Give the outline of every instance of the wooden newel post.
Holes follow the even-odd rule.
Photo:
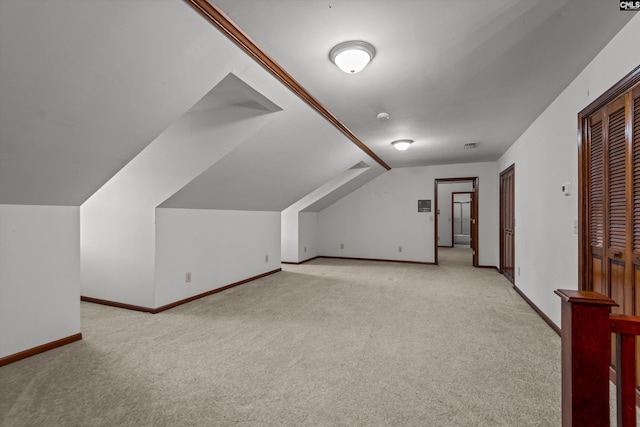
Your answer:
[[[563,427],[578,426],[609,426],[609,390],[610,342],[609,317],[611,307],[619,305],[611,299],[601,294],[594,292],[566,290],[558,290],[554,292],[562,298],[561,318],[562,378],[562,423]]]

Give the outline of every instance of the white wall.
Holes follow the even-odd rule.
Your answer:
[[[281,214],[281,260],[287,262],[292,262],[296,263],[299,262],[298,255],[298,219],[299,209],[285,209]]]
[[[301,262],[314,257],[318,255],[318,220],[317,211],[307,212],[301,212],[313,206],[317,209],[318,204],[331,204],[331,200],[337,200],[352,191],[361,179],[369,180],[371,175],[382,173],[383,169],[378,166],[373,168],[369,167],[357,167],[348,169],[305,196],[282,211],[282,260],[288,262]]]
[[[0,205],[0,358],[79,333],[80,326],[79,207]]]
[[[319,224],[318,213],[314,212],[299,212],[298,209],[287,209],[282,212],[281,220],[282,234],[282,261],[298,263],[318,256],[319,236]]]
[[[120,171],[81,206],[81,253],[82,295],[112,301],[152,308],[154,301],[155,245],[155,208],[262,127],[269,119],[269,115],[238,107],[225,107],[215,109],[199,110],[188,113],[170,127]]]
[[[191,209],[158,208],[156,214],[156,261],[155,265],[156,289],[154,307],[158,307],[215,289],[280,268],[280,212],[222,211]],[[191,272],[191,283],[185,283],[185,272]]]
[[[481,265],[495,266],[498,262],[498,182],[495,162],[404,168],[394,168],[320,212],[319,219],[321,240],[320,255],[428,262],[434,262],[434,213],[417,213],[417,200],[434,198],[434,182],[436,178],[479,177],[479,261]],[[402,245],[402,252],[397,251]],[[339,248],[344,243],[344,249]]]
[[[300,212],[298,218],[299,243],[298,248],[298,260],[301,262],[318,256],[319,234],[319,214],[315,212]]]
[[[632,49],[629,44],[633,40],[640,40],[640,15],[633,18],[630,22],[539,117],[498,161],[498,172],[515,163],[515,283],[551,320],[560,326],[560,299],[552,293],[557,288],[578,289],[578,237],[574,232],[574,223],[578,216],[577,189],[578,169],[577,146],[577,113],[640,64],[640,49]],[[561,185],[566,182],[572,182],[573,193],[569,196],[562,195]]]
[[[438,246],[451,247],[453,243],[452,228],[452,193],[454,192],[473,191],[473,184],[470,182],[456,183],[449,183],[445,182],[438,185],[438,208],[439,212],[438,221]]]

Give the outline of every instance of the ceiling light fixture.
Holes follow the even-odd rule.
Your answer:
[[[375,48],[367,42],[354,40],[341,43],[332,48],[329,54],[330,60],[340,69],[344,72],[350,74],[354,74],[365,68],[375,55]]]
[[[402,139],[400,140],[396,140],[391,143],[396,149],[400,151],[404,151],[407,150],[414,141],[409,139]]]

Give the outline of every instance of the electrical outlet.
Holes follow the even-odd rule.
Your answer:
[[[341,243],[340,245],[340,249],[344,249],[344,244]]]
[[[398,248],[398,252],[402,252],[402,246],[399,246]]]
[[[520,276],[520,266],[519,268],[518,266],[517,271],[518,276]]]
[[[307,250],[307,248],[305,245],[304,247],[304,251],[306,254]]]
[[[186,272],[185,275],[185,283],[190,283],[192,279],[191,272]]]
[[[265,262],[269,262],[269,256],[267,255],[265,255]]]

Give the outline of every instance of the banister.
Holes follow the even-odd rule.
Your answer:
[[[609,426],[609,380],[610,346],[609,315],[612,306],[619,305],[613,300],[596,292],[568,290],[557,290],[554,292],[562,298],[561,318],[562,374],[562,423],[564,427],[577,426]]]
[[[617,406],[617,417],[619,426],[636,426],[636,401],[635,397],[636,393],[636,367],[635,363],[636,345],[636,335],[640,335],[640,317],[621,315],[610,315],[609,320],[610,331],[616,334],[616,384]]]
[[[611,307],[619,305],[614,300],[595,292],[567,290],[558,290],[554,292],[562,298],[562,405],[563,427],[581,425],[608,426],[610,418],[609,409],[609,379],[605,374],[610,365],[610,333],[616,334],[616,361],[617,425],[621,427],[636,426],[636,335],[640,335],[640,317],[624,315],[609,315]]]
[[[640,317],[635,316],[621,315],[615,315],[611,314],[609,318],[610,326],[610,330],[612,333],[634,335],[640,335]]]
[[[559,289],[554,292],[554,293],[560,296],[564,302],[574,303],[582,305],[605,306],[610,307],[619,305],[614,300],[599,293],[590,291],[583,291]]]

